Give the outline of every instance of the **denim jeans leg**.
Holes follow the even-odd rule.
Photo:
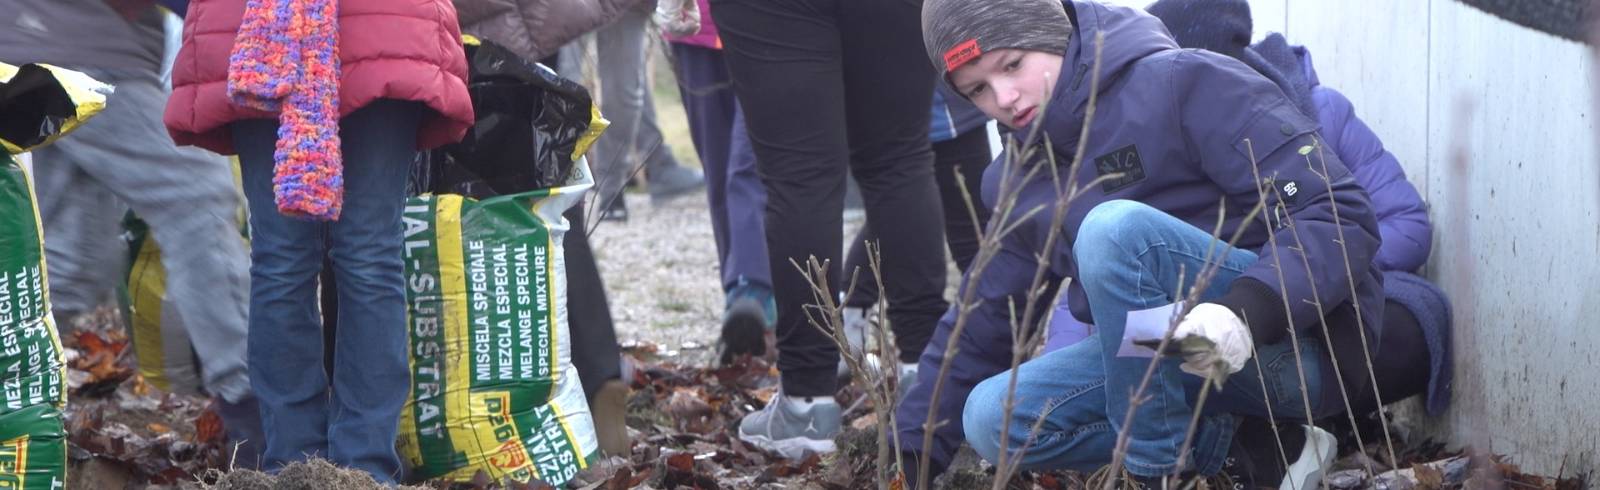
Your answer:
[[[992,463],[999,464],[1000,444],[1004,441],[1009,465],[1020,454],[1022,470],[1067,468],[1082,471],[1092,471],[1109,462],[1117,437],[1107,414],[1105,383],[1099,344],[1093,341],[1080,343],[1047,354],[1024,363],[1018,367],[1009,423],[1004,419],[1011,371],[1004,372],[979,383],[969,395],[963,412],[963,424],[966,440],[979,456]]]
[[[1325,400],[1324,383],[1336,382],[1332,379],[1324,379],[1324,374],[1332,375],[1333,369],[1323,340],[1303,332],[1298,335],[1298,346],[1287,339],[1279,343],[1257,347],[1252,359],[1248,360],[1242,370],[1232,375],[1219,392],[1215,393],[1203,410],[1207,413],[1228,413],[1260,418],[1273,418],[1283,422],[1306,423],[1308,411],[1313,421],[1343,412],[1344,405],[1334,400]],[[1201,377],[1187,376],[1185,382],[1190,398],[1197,396],[1202,384]]]
[[[325,224],[287,218],[278,212],[273,192],[274,158],[277,120],[257,119],[233,123],[232,130],[241,165],[241,177],[248,204],[252,234],[250,275],[251,279],[247,342],[248,375],[261,407],[265,444],[262,468],[272,471],[290,463],[328,454],[328,379],[323,367],[322,328],[317,299],[317,277],[322,265]]]
[[[1090,211],[1081,224],[1074,249],[1081,279],[1091,307],[1102,348],[1108,412],[1112,425],[1120,429],[1133,394],[1144,377],[1150,362],[1146,357],[1116,357],[1126,325],[1127,312],[1172,304],[1179,286],[1189,289],[1210,258],[1220,264],[1200,298],[1204,300],[1221,296],[1233,280],[1258,258],[1250,251],[1230,248],[1207,232],[1142,203],[1118,200],[1105,202]],[[1167,358],[1156,371],[1128,430],[1131,436],[1126,462],[1129,471],[1142,476],[1158,476],[1174,472],[1194,412],[1186,393],[1185,378],[1194,378],[1178,369],[1181,359]],[[1219,469],[1232,435],[1233,423],[1230,414],[1215,413],[1204,416],[1196,435],[1188,467],[1209,475]]]
[[[674,66],[695,147],[701,160],[707,184],[707,194],[724,290],[729,292],[742,281],[770,288],[771,284],[764,226],[765,190],[756,169],[754,152],[747,134],[741,108],[735,96],[721,50],[673,43]]]
[[[726,285],[729,226],[727,218],[727,166],[734,100],[725,65],[721,61],[721,51],[703,47],[670,42],[674,72],[694,147],[700,160],[707,186],[706,193],[718,259]]]
[[[765,230],[766,190],[758,173],[755,154],[747,131],[743,109],[735,99],[729,146],[726,183],[727,218],[729,231],[727,256],[724,263],[724,288],[731,289],[741,279],[770,288],[772,283]]]
[[[399,415],[410,389],[402,252],[403,234],[401,220],[409,164],[416,154],[414,139],[424,109],[417,103],[381,99],[345,117],[341,122],[345,190],[343,216],[330,226],[330,250],[338,286],[339,304],[332,411],[329,428],[329,453],[333,463],[370,472],[379,482],[392,482],[400,474],[400,464],[395,447]]]

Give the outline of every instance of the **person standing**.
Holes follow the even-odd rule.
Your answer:
[[[814,258],[826,265],[825,278],[836,289],[841,283],[840,264],[845,173],[852,172],[862,189],[867,217],[882,242],[889,312],[902,362],[915,362],[947,304],[944,298],[943,223],[928,136],[933,69],[921,53],[918,22],[921,0],[713,0],[710,4],[725,46],[724,53],[767,193],[765,228],[777,307],[780,392],[763,410],[745,416],[737,432],[741,439],[795,459],[808,451],[832,452],[842,413],[834,398],[839,351],[829,336],[809,323],[815,301],[810,283],[795,266]]]
[[[244,442],[238,462],[243,466],[254,464],[261,428],[246,362],[247,251],[234,220],[240,203],[227,160],[203,151],[175,146],[159,125],[160,113],[170,94],[160,78],[166,51],[162,14],[153,1],[58,0],[0,0],[0,10],[12,14],[0,27],[0,61],[17,65],[41,61],[81,71],[116,88],[101,114],[55,144],[35,151],[38,200],[44,229],[51,303],[67,339],[75,319],[99,307],[112,291],[127,251],[121,236],[124,204],[148,223],[160,248],[167,279],[166,292],[201,362],[203,389],[220,400],[219,410],[231,440]]]
[[[933,99],[929,135],[934,155],[935,176],[943,209],[946,245],[958,271],[965,272],[980,250],[979,232],[987,225],[991,209],[980,200],[978,191],[984,172],[992,159],[985,125],[990,119],[968,101],[953,93],[941,84],[937,84]],[[872,276],[866,243],[878,240],[869,224],[863,227],[849,249],[844,266],[844,275],[859,274],[854,289],[844,300],[843,321],[852,350],[860,351],[865,345],[870,326],[866,313],[878,302],[880,292]],[[905,389],[916,378],[917,363],[909,362],[900,364],[901,389]],[[838,369],[841,376],[847,375],[848,368],[842,359]]]
[[[698,8],[698,30],[683,36],[668,36],[676,76],[695,147],[705,172],[708,200],[725,300],[721,339],[721,362],[730,363],[740,354],[761,355],[766,351],[765,332],[775,327],[776,306],[772,290],[763,212],[767,197],[757,171],[755,154],[745,127],[744,113],[734,92],[716,25],[707,0],[676,0]]]
[[[418,151],[459,140],[475,119],[466,86],[466,62],[454,8],[447,0],[396,2],[377,0],[210,0],[191,3],[164,121],[174,142],[239,156],[253,233],[248,347],[250,379],[259,399],[267,436],[264,466],[270,471],[314,456],[369,473],[381,483],[394,483],[401,470],[395,447],[400,412],[410,390],[402,252],[401,214],[410,167]],[[325,255],[332,258],[339,300],[333,375],[325,373],[316,283]]]
[[[646,72],[648,40],[646,36],[654,2],[642,2],[623,11],[618,18],[595,33],[598,60],[599,96],[601,111],[613,124],[596,143],[593,155],[598,207],[603,220],[626,220],[628,215],[622,192],[627,183],[641,167],[653,202],[661,202],[704,188],[705,178],[701,173],[682,166],[673,156],[658,127],[654,100]]]

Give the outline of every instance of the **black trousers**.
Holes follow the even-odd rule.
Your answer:
[[[577,370],[587,398],[592,400],[599,387],[607,381],[621,378],[620,351],[604,285],[591,247],[585,232],[584,205],[580,203],[563,214],[572,226],[563,239],[567,280],[567,303],[572,362]]]
[[[946,245],[959,270],[964,273],[970,266],[979,249],[978,231],[987,224],[991,211],[982,201],[980,192],[983,174],[991,160],[987,132],[981,129],[973,129],[953,139],[933,143],[935,175],[943,210]],[[855,287],[844,303],[849,306],[867,308],[878,301],[879,291],[873,277],[866,247],[867,241],[878,240],[869,222],[860,231],[851,247],[844,263],[844,283],[839,286],[847,289],[852,271],[859,271]],[[964,180],[966,190],[972,200],[972,210],[968,209],[957,174]],[[976,214],[977,220],[975,229],[972,211]],[[921,351],[912,354],[920,356]]]
[[[811,256],[827,263],[828,283],[839,292],[844,176],[848,168],[860,185],[868,218],[881,238],[889,312],[898,348],[912,360],[921,353],[945,309],[942,212],[934,179],[928,132],[934,75],[920,39],[920,0],[712,0],[727,61],[768,194],[765,226],[778,313],[777,336],[784,393],[794,396],[831,396],[836,388],[837,348],[823,332],[809,324],[806,305],[816,303],[811,287],[792,262],[804,265]]]
[[[1425,336],[1415,316],[1404,305],[1389,299],[1385,305],[1381,339],[1367,339],[1379,346],[1378,354],[1371,361],[1376,384],[1362,383],[1363,388],[1351,395],[1352,410],[1361,415],[1377,410],[1381,405],[1377,402],[1391,403],[1426,392],[1431,374],[1431,364]],[[1365,362],[1363,358],[1348,359],[1341,357],[1340,362]]]

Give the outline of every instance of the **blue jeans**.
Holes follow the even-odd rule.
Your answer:
[[[401,218],[409,167],[416,154],[415,137],[423,109],[419,104],[380,99],[340,120],[343,157],[344,200],[341,219],[327,224],[284,217],[275,206],[272,181],[276,120],[245,120],[232,125],[252,227],[252,259],[248,352],[250,380],[260,402],[266,441],[263,467],[271,470],[312,456],[325,457],[337,465],[368,471],[380,482],[393,482],[401,469],[395,447],[399,414],[410,390],[403,283]],[[339,302],[335,362],[331,383],[325,372],[317,284],[325,253],[332,258]]]
[[[764,228],[766,193],[756,169],[755,156],[746,129],[742,110],[738,104],[721,51],[697,46],[672,43],[675,71],[696,150],[701,160],[707,184],[707,195],[724,290],[731,291],[743,281],[771,288],[771,275]]]
[[[970,393],[963,416],[966,439],[981,457],[996,462],[1002,438],[1007,439],[1007,451],[1015,456],[1026,443],[1021,468],[1069,468],[1088,472],[1110,462],[1119,429],[1131,434],[1125,465],[1136,476],[1160,476],[1174,472],[1204,379],[1179,371],[1180,358],[1163,359],[1130,426],[1122,427],[1131,399],[1150,363],[1147,357],[1116,357],[1128,312],[1171,304],[1180,279],[1187,289],[1204,265],[1213,240],[1210,233],[1141,203],[1111,200],[1096,207],[1084,218],[1074,253],[1094,317],[1097,331],[1084,341],[1048,353],[1019,366],[1011,424],[1002,428],[1009,371],[983,381]],[[1227,454],[1235,426],[1234,415],[1265,417],[1304,422],[1308,400],[1314,417],[1328,416],[1327,409],[1342,406],[1335,400],[1322,400],[1323,375],[1332,371],[1321,341],[1302,333],[1299,337],[1300,363],[1289,341],[1258,347],[1253,359],[1207,399],[1193,442],[1187,468],[1208,475],[1219,471]],[[1217,299],[1257,256],[1249,251],[1230,248],[1219,242],[1214,253],[1221,265],[1200,300]],[[1302,395],[1299,365],[1304,371],[1307,388]],[[1041,426],[1030,442],[1030,431],[1037,422]]]

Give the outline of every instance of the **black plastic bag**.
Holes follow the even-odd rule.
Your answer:
[[[424,156],[419,163],[421,167],[414,191],[457,194],[478,198],[517,193],[562,185],[574,167],[573,153],[581,138],[589,128],[593,114],[592,97],[583,86],[560,77],[546,67],[523,59],[504,47],[486,41],[466,46],[469,69],[468,88],[476,114],[476,122],[461,142],[445,146]]]
[[[72,97],[50,71],[39,65],[29,64],[21,66],[10,80],[0,81],[0,114],[6,114],[0,121],[0,139],[21,149],[41,145],[51,138],[61,133],[69,120],[78,114]]]

